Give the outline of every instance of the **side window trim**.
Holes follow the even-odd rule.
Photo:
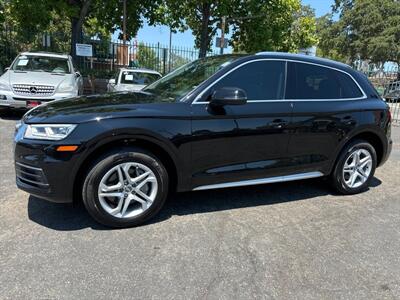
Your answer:
[[[205,93],[211,89],[214,85],[232,72],[245,65],[251,63],[261,61],[277,61],[286,62],[285,82],[284,97],[283,99],[259,100],[249,100],[248,103],[276,102],[288,101],[297,102],[325,101],[346,101],[366,99],[367,95],[359,84],[349,72],[332,67],[323,65],[316,63],[308,62],[292,59],[268,58],[262,59],[256,59],[245,62],[235,67],[213,82],[197,95],[193,102],[190,104],[207,104],[210,102],[204,101],[199,101]],[[336,98],[328,99],[314,99],[310,100],[306,99],[292,99],[286,98],[286,92],[288,73],[288,62],[308,64],[326,68],[341,72],[345,74],[351,78],[360,90],[363,96],[355,98],[350,98],[334,99]]]

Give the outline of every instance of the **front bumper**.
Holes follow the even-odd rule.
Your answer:
[[[3,100],[0,96],[0,108],[12,108],[27,109],[27,101],[32,101],[47,102],[55,100],[59,100],[78,96],[77,95],[77,92],[61,93],[56,93],[50,96],[22,96],[14,94],[14,92],[10,91],[0,91],[0,95],[7,97]]]
[[[73,202],[73,194],[75,178],[80,165],[80,158],[82,158],[82,150],[84,147],[75,140],[68,142],[64,140],[56,142],[54,141],[32,140],[24,139],[25,125],[22,125],[17,131],[14,138],[14,153],[16,180],[17,187],[35,196],[52,202],[65,203],[69,203]],[[79,145],[78,150],[74,152],[57,152],[56,149],[59,145],[69,145],[67,144]]]

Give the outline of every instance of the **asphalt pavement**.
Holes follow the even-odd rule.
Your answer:
[[[334,193],[323,179],[231,189],[185,193],[172,196],[157,218],[142,227],[112,231],[93,221],[82,206],[55,204],[34,198],[16,188],[12,154],[12,139],[16,118],[3,116],[0,120],[0,299],[263,299],[400,299],[400,127],[393,127],[394,149],[390,160],[377,171],[372,186],[367,192],[352,196],[341,196]]]

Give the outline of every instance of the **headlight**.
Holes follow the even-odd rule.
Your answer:
[[[10,91],[10,89],[9,85],[4,83],[0,83],[0,91]]]
[[[33,125],[28,125],[23,138],[31,139],[48,140],[61,140],[65,138],[74,130],[77,125],[75,124],[35,124]]]
[[[73,92],[74,90],[74,86],[70,84],[67,83],[65,84],[61,83],[57,90],[59,92]]]

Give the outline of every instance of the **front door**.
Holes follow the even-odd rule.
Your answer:
[[[219,79],[205,94],[205,100],[215,90],[225,87],[234,87],[242,89],[246,92],[248,100],[245,105],[228,105],[218,110],[213,109],[206,103],[192,103],[193,112],[192,131],[194,140],[192,147],[192,182],[194,187],[224,183],[272,177],[284,174],[287,160],[287,147],[289,143],[292,103],[284,100],[286,62],[277,60],[268,60],[265,59],[247,62]]]

